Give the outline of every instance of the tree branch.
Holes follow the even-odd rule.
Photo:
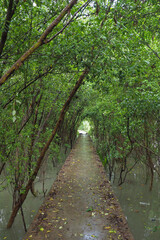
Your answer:
[[[59,23],[64,17],[72,8],[77,2],[77,0],[72,0],[62,11],[59,15],[47,28],[36,43],[27,51],[18,59],[16,63],[14,63],[10,69],[1,77],[0,82],[0,86],[4,84],[4,83],[15,71],[19,69],[22,64],[23,64],[25,60],[29,58],[29,56],[31,56],[33,52],[37,50],[38,48],[44,44],[47,37],[52,31]]]
[[[61,122],[62,124],[66,112],[74,96],[81,85],[83,81],[83,80],[89,72],[89,70],[87,67],[83,72],[79,78],[79,79],[75,85],[68,98],[62,108],[59,118],[53,131],[50,137],[43,148],[37,161],[36,167],[35,168],[27,184],[25,189],[25,193],[21,194],[20,195],[18,200],[13,210],[8,223],[7,228],[9,228],[11,227],[18,212],[18,211],[25,200],[27,196],[29,191],[31,188],[32,184],[34,181],[43,162],[44,157],[47,151],[57,132],[57,131],[61,125]]]
[[[45,43],[49,43],[51,41],[65,30],[65,29],[73,20],[77,14],[78,13],[83,9],[84,10],[92,0],[88,0],[85,4],[81,5],[83,6],[79,8],[74,14],[71,18],[60,31],[55,34],[54,36],[49,39],[47,39],[46,38]]]

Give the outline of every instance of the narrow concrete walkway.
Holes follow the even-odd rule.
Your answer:
[[[43,240],[47,239],[50,240],[87,240],[91,239],[106,240],[133,240],[133,237],[128,228],[126,220],[122,212],[119,204],[114,194],[106,177],[106,174],[102,165],[92,145],[90,138],[86,135],[79,136],[79,138],[74,148],[71,152],[50,191],[29,229],[24,239]]]

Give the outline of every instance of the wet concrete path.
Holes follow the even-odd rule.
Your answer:
[[[42,240],[46,239],[53,240],[88,240],[92,239],[105,240],[118,240],[118,239],[133,240],[133,237],[128,228],[127,223],[115,196],[106,177],[106,175],[102,165],[94,149],[89,136],[85,135],[81,135],[67,159],[49,193],[32,224],[29,229],[27,234],[24,239]]]

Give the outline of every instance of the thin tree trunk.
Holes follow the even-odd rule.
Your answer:
[[[6,17],[4,27],[4,31],[2,33],[0,43],[0,56],[2,55],[3,49],[5,45],[7,38],[7,37],[9,30],[9,25],[10,27],[11,20],[14,14],[19,1],[20,0],[16,0],[15,2],[12,0],[10,0],[8,6]]]
[[[144,134],[146,150],[146,158],[147,164],[150,170],[150,176],[151,174],[150,178],[151,176],[150,185],[150,191],[152,190],[153,184],[154,170],[153,172],[154,166],[152,160],[151,151],[149,149],[149,130],[147,125],[147,121],[145,118],[144,125]]]
[[[60,128],[61,124],[62,123],[66,112],[69,106],[72,99],[81,85],[85,76],[89,73],[89,69],[87,68],[86,68],[81,75],[79,79],[75,85],[73,89],[65,103],[61,111],[59,118],[53,131],[50,137],[43,148],[37,161],[37,164],[34,171],[27,184],[25,189],[25,193],[24,194],[20,194],[19,198],[13,210],[7,225],[7,229],[11,227],[18,212],[26,198],[30,189],[31,189],[32,184],[34,181],[43,162],[44,157],[48,149],[56,134],[58,129]]]
[[[3,163],[1,167],[0,168],[0,176],[4,168],[6,163]]]

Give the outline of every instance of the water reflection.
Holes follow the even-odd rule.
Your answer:
[[[0,223],[3,223],[4,221],[4,210],[2,209],[0,209]]]
[[[13,240],[22,240],[25,233],[21,215],[20,212],[19,212],[11,229],[7,230],[6,227],[9,218],[11,213],[12,205],[12,197],[11,193],[7,190],[3,190],[5,191],[0,192],[0,240],[4,239]],[[23,205],[23,209],[25,217],[26,224],[28,228],[38,210],[44,199],[43,194],[42,177],[44,176],[39,176],[39,180],[37,177],[36,181],[35,188],[37,192],[38,190],[39,196],[35,198],[34,196],[29,193],[27,198]],[[57,172],[58,172],[61,166],[53,167],[52,163],[48,165],[47,173],[45,176],[45,190],[47,190],[48,191],[53,183],[57,176]]]
[[[130,228],[136,240],[156,240],[160,239],[160,188],[159,179],[155,174],[153,189],[152,191],[149,191],[149,182],[145,185],[145,174],[141,165],[136,167],[136,173],[135,171],[129,174],[126,182],[121,187],[117,187],[117,184],[112,185],[117,196],[125,214],[127,216],[127,220]]]

